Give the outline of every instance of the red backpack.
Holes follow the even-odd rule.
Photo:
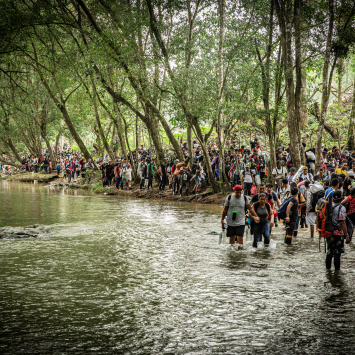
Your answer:
[[[335,229],[334,224],[333,226],[332,211],[332,199],[330,199],[329,203],[328,201],[324,199],[320,199],[317,203],[316,207],[317,221],[316,223],[318,232],[321,237],[326,238],[330,237]]]

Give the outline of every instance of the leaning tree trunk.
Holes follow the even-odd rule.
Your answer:
[[[6,142],[9,147],[13,153],[16,159],[21,163],[21,159],[22,160],[20,155],[17,150],[11,138],[9,137],[7,142]]]
[[[52,151],[50,143],[46,134],[42,132],[42,137],[46,144],[50,157],[50,158],[52,169],[55,169],[56,163],[56,161]]]

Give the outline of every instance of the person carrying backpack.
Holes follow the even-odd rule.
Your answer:
[[[317,191],[313,192],[312,193],[312,188],[316,187],[315,186],[314,184],[312,187],[306,187],[307,191],[306,192],[306,225],[310,226],[311,236],[311,238],[314,238],[314,233],[317,215],[316,214],[316,207],[318,200],[322,198],[324,195],[324,189],[322,188]]]
[[[153,185],[153,181],[154,171],[156,166],[155,164],[155,160],[153,159],[147,164],[147,168],[148,184],[147,191],[149,191],[149,188],[150,186],[152,191],[153,190],[152,183]]]
[[[260,193],[258,197],[258,201],[253,204],[254,211],[259,218],[259,222],[255,222],[255,217],[251,216],[254,221],[253,224],[253,230],[254,240],[252,246],[257,249],[257,243],[262,240],[262,236],[264,236],[264,247],[268,247],[270,243],[270,227],[273,227],[273,222],[272,218],[273,214],[273,210],[272,206],[268,203],[266,203],[267,197],[265,193]],[[271,223],[269,225],[269,219]]]
[[[186,196],[189,196],[190,181],[192,177],[191,171],[189,167],[187,166],[183,171],[181,175],[180,176],[180,197],[182,197],[182,191],[185,186],[186,192]]]
[[[243,238],[245,226],[246,218],[246,212],[249,211],[250,215],[254,217],[255,224],[260,222],[259,218],[256,214],[253,207],[249,202],[249,198],[241,193],[243,189],[241,185],[237,185],[233,187],[234,193],[230,195],[226,198],[221,220],[223,230],[225,227],[225,219],[227,216],[227,231],[226,235],[230,238],[229,240],[229,244],[234,245],[237,238],[238,250],[242,249],[243,245]]]
[[[333,193],[333,205],[332,220],[334,227],[334,232],[333,230],[332,235],[326,238],[327,247],[326,264],[326,269],[331,269],[332,260],[334,256],[334,264],[335,270],[340,270],[340,260],[341,256],[344,252],[344,238],[347,245],[350,241],[346,224],[346,208],[339,203],[342,201],[342,194],[340,190],[338,190]]]
[[[330,202],[330,201],[333,197],[334,192],[339,188],[339,180],[336,178],[335,178],[331,180],[331,187],[330,187],[325,191],[325,195],[324,198],[328,201],[326,202]]]
[[[292,237],[295,229],[298,212],[298,203],[297,201],[298,191],[297,187],[291,187],[291,196],[285,199],[280,208],[278,212],[279,219],[284,219],[285,221],[286,227],[285,244],[292,245]]]

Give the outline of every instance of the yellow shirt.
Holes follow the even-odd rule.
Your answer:
[[[347,171],[345,170],[340,169],[342,168],[337,168],[335,171],[336,174],[340,175],[341,174],[345,174],[343,175],[347,176]]]

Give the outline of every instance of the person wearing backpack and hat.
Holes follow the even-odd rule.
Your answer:
[[[233,187],[234,193],[230,195],[226,198],[221,220],[222,228],[223,230],[225,227],[225,219],[227,216],[227,231],[226,235],[230,238],[229,240],[229,244],[234,245],[237,238],[238,250],[242,249],[243,243],[243,239],[245,227],[245,216],[247,211],[249,211],[250,215],[254,217],[254,221],[257,223],[261,222],[259,218],[256,214],[253,207],[249,202],[249,198],[241,193],[243,189],[241,185],[237,185]]]
[[[314,181],[317,181],[321,183],[322,184],[324,184],[324,182],[326,179],[325,171],[324,167],[321,166],[319,169],[319,171],[314,177]]]
[[[336,190],[333,194],[333,212],[332,216],[333,222],[335,229],[332,233],[333,234],[326,239],[327,246],[326,265],[326,269],[331,269],[332,260],[334,256],[334,264],[335,270],[340,270],[340,260],[341,256],[344,252],[344,238],[347,245],[350,241],[349,236],[347,231],[346,218],[346,211],[345,207],[340,204],[342,201],[342,194],[340,190]]]
[[[304,180],[307,180],[311,182],[313,181],[313,176],[312,174],[308,172],[308,167],[306,166],[304,166],[301,175],[300,173],[300,177]]]

